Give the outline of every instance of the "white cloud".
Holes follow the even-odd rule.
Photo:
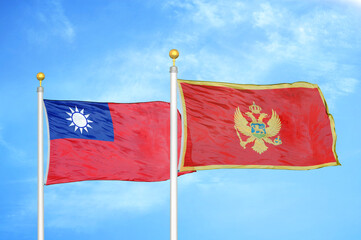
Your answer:
[[[282,12],[278,9],[272,8],[270,4],[268,3],[262,3],[260,6],[261,9],[254,12],[253,11],[254,25],[257,27],[263,27],[271,25],[274,27],[280,24],[283,20],[283,16]]]
[[[169,199],[169,183],[165,182],[153,183],[140,183],[128,182],[106,181],[96,182],[98,181],[85,182],[55,185],[45,187],[45,205],[46,225],[50,227],[61,228],[89,229],[89,227],[96,227],[101,222],[110,217],[115,218],[124,219],[120,217],[130,213],[133,216],[143,215],[158,210],[168,203]]]
[[[338,2],[346,4],[350,4],[357,7],[361,7],[361,0],[330,0],[333,1]]]
[[[270,203],[267,196],[271,196],[273,192],[281,192],[292,187],[293,183],[289,182],[279,181],[274,181],[267,183],[264,181],[257,181],[253,176],[249,180],[247,170],[227,170],[218,170],[200,171],[195,174],[189,175],[179,181],[179,192],[182,196],[182,201],[194,200],[190,193],[196,193],[197,199],[187,207],[187,211],[197,211],[197,215],[207,214],[207,219],[219,219],[220,216],[229,216],[230,221],[235,221],[240,214],[247,219],[250,218],[256,218],[267,216],[271,216],[277,213],[279,207],[286,203]],[[245,178],[240,181],[236,176],[240,174],[235,171],[245,171]],[[203,206],[199,206],[200,202],[202,205],[206,201],[208,206],[217,206],[207,213],[208,209]],[[267,205],[274,205],[270,210]],[[217,205],[219,202],[223,202],[222,206]],[[206,224],[212,224],[211,221]]]
[[[39,8],[35,15],[40,23],[37,28],[30,28],[28,31],[29,36],[32,41],[39,42],[46,42],[50,37],[55,36],[59,37],[68,42],[73,42],[75,35],[75,30],[73,25],[68,18],[65,13],[62,5],[59,0],[53,0],[42,3]]]
[[[357,86],[359,81],[353,78],[343,78],[342,80],[341,78],[338,84],[340,89],[343,93],[351,93],[355,92],[355,90]]]
[[[0,149],[1,147],[6,150],[4,151],[8,154],[4,155],[10,156],[12,158],[18,160],[16,161],[21,161],[25,159],[26,154],[24,150],[18,148],[16,144],[14,144],[14,145],[5,140],[2,133],[2,127],[0,127]]]
[[[353,54],[358,51],[361,51],[360,45],[361,41],[361,34],[356,31],[357,19],[352,15],[345,15],[342,11],[333,8],[327,9],[321,9],[315,8],[299,16],[288,9],[278,6],[274,6],[267,3],[260,5],[260,10],[256,10],[253,15],[255,19],[255,25],[264,31],[267,41],[257,41],[255,49],[252,53],[257,59],[263,59],[268,67],[263,70],[267,71],[271,71],[276,67],[282,65],[289,66],[293,66],[299,76],[303,76],[299,80],[312,82],[319,84],[327,97],[329,105],[333,106],[337,98],[353,93],[358,83],[357,77],[358,75],[357,66],[345,63],[342,56],[352,49]],[[280,69],[281,74],[286,69]],[[352,55],[348,57],[352,60]],[[346,74],[351,77],[345,77]]]
[[[320,83],[320,87],[327,101],[327,103],[330,108],[334,108],[338,98],[344,96],[354,93],[355,93],[359,83],[359,80],[352,78],[346,77],[342,77],[344,78],[335,78],[321,84]]]
[[[184,22],[190,19],[195,23],[200,24],[206,28],[213,27],[218,28],[227,26],[229,24],[238,24],[244,21],[244,5],[242,2],[232,1],[218,1],[196,0],[179,1],[173,0],[175,1],[168,1],[164,6],[167,8],[179,8],[186,11],[188,16],[184,18],[181,13],[178,17],[182,17]]]
[[[359,49],[357,39],[353,42],[355,36],[359,35],[353,28],[356,20],[351,16],[344,16],[343,12],[332,9],[323,9],[313,8],[301,14],[295,12],[291,9],[268,2],[257,4],[229,1],[222,2],[200,0],[173,1],[163,4],[165,11],[172,10],[170,15],[178,14],[173,29],[160,41],[150,41],[147,49],[122,49],[108,54],[94,65],[92,78],[107,79],[90,85],[96,88],[98,84],[106,84],[110,87],[95,100],[103,101],[126,102],[160,100],[169,101],[169,79],[168,68],[163,68],[170,65],[168,54],[170,48],[179,46],[181,56],[178,60],[179,72],[178,77],[186,79],[258,84],[282,81],[294,81],[294,77],[282,79],[268,79],[271,73],[280,66],[290,64],[294,66],[296,74],[304,81],[308,81],[320,84],[331,79],[342,79],[344,74],[344,65],[338,60],[339,54],[332,48]],[[252,41],[246,41],[248,32],[240,30],[245,26],[253,26],[251,34],[265,37],[258,37],[252,36]],[[351,66],[347,71],[350,78],[354,78],[355,67]],[[232,43],[228,44],[229,39],[234,39]],[[228,38],[222,37],[225,32]],[[206,42],[212,40],[212,45]]]
[[[96,100],[100,101],[129,102],[156,101],[156,100],[169,101],[169,91],[163,91],[169,87],[169,68],[163,66],[171,66],[172,62],[168,55],[170,49],[166,49],[163,47],[154,47],[146,50],[142,49],[142,50],[131,49],[126,51],[122,50],[116,51],[105,56],[105,60],[100,60],[97,64],[97,69],[92,78],[103,79],[105,80],[99,81],[94,85],[102,85],[102,89],[107,89],[99,95]],[[109,86],[104,88],[104,85]]]
[[[65,228],[88,232],[95,229],[110,218],[116,221],[126,221],[126,217],[131,218],[142,216],[165,209],[169,210],[169,181],[149,183],[117,181],[87,181],[83,182],[72,183],[44,186],[44,208],[45,228]],[[14,203],[17,207],[11,212],[4,213],[3,220],[8,223],[6,231],[17,231],[18,228],[31,223],[35,225],[34,220],[37,214],[37,200],[36,195],[32,194],[37,191],[33,188],[31,193],[16,200]],[[32,183],[28,186],[36,186],[37,179],[27,179],[19,182],[10,181],[15,184],[21,183]]]

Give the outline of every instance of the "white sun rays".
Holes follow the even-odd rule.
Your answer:
[[[84,113],[84,109],[83,108],[80,112],[77,107],[78,106],[75,106],[75,110],[69,107],[69,108],[71,112],[72,113],[66,112],[70,117],[65,119],[71,121],[71,124],[68,126],[75,126],[74,132],[79,129],[82,135],[84,129],[87,133],[88,131],[87,127],[88,128],[93,128],[88,124],[94,122],[88,119],[88,118],[90,114],[85,115]]]

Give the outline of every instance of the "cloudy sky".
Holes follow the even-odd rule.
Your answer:
[[[169,69],[171,62],[167,52],[176,47],[180,53],[177,63],[179,70],[178,77],[184,79],[256,84],[289,83],[299,81],[306,81],[318,84],[322,89],[336,124],[338,156],[342,166],[308,171],[264,170],[216,170],[202,171],[179,178],[179,240],[260,239],[294,240],[315,239],[361,239],[361,153],[358,121],[361,117],[360,101],[361,59],[361,0],[286,0],[260,1],[204,0],[104,1],[16,0],[0,2],[0,71],[1,75],[0,148],[0,239],[37,239],[37,87],[36,72],[43,71],[47,77],[44,81],[45,98],[53,99],[119,102],[170,101]],[[93,181],[45,186],[45,239],[158,239],[169,239],[169,182],[145,183],[106,181]]]

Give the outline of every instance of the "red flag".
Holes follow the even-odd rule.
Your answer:
[[[183,106],[184,137],[182,159],[180,171],[228,168],[255,168],[278,169],[306,170],[329,166],[340,165],[335,151],[336,135],[333,117],[329,114],[325,100],[319,88],[316,84],[301,82],[290,84],[264,85],[245,85],[225,83],[178,80]]]
[[[160,181],[169,179],[170,171],[170,108],[169,103],[161,102],[136,103],[132,104],[105,103],[74,101],[64,101],[44,100],[48,119],[50,138],[50,148],[48,172],[46,185],[87,180],[105,180],[150,181]],[[181,126],[178,130],[178,146],[180,146],[181,134]],[[179,113],[178,124],[180,126],[181,121]]]

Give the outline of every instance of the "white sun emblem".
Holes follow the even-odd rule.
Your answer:
[[[88,119],[88,118],[90,114],[85,115],[84,113],[84,109],[83,108],[80,112],[77,107],[78,106],[75,106],[75,110],[69,107],[69,108],[71,112],[72,113],[66,112],[70,117],[65,119],[71,121],[71,124],[68,126],[75,126],[74,132],[75,131],[78,129],[79,129],[82,135],[83,130],[87,131],[88,133],[88,129],[86,128],[93,128],[88,124],[94,122]]]

